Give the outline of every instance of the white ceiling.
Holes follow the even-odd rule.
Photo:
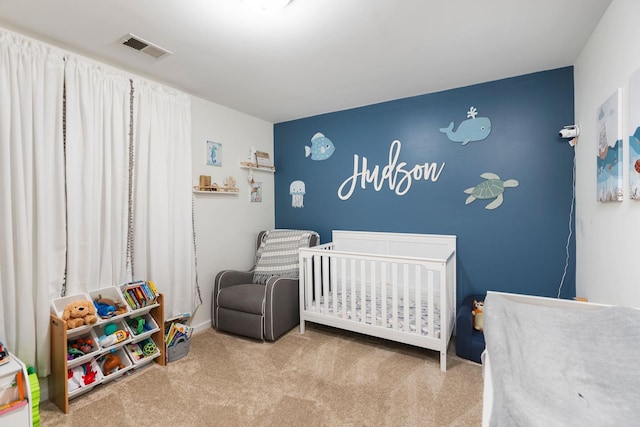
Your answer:
[[[274,123],[524,74],[572,65],[612,0],[295,0],[277,15],[261,15],[250,11],[238,0],[0,0],[0,25],[167,84],[194,95]],[[119,43],[129,32],[173,52],[170,56],[156,60]]]

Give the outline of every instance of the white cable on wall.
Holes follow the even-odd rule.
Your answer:
[[[574,150],[573,157],[572,196],[571,205],[569,219],[569,233],[567,239],[565,250],[566,254],[564,270],[558,290],[557,298],[560,298],[561,291],[563,286],[569,264],[570,250],[569,252],[570,242],[572,237],[573,231],[572,225],[573,215],[575,203],[576,181],[576,160],[575,147]]]

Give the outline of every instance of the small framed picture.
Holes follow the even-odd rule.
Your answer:
[[[206,140],[206,165],[215,166],[222,166],[222,144],[215,142]]]
[[[253,203],[258,203],[262,202],[262,183],[260,182],[254,182],[251,186],[250,201]]]
[[[256,151],[256,165],[259,167],[272,167],[273,165],[270,158],[269,153],[258,151]]]

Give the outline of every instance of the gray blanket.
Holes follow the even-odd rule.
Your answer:
[[[491,371],[494,390],[494,398],[490,426],[640,426],[640,310],[621,307],[609,307],[596,310],[569,309],[517,303],[499,295],[488,293],[484,309],[484,328],[487,350],[491,359]]]
[[[253,282],[265,284],[270,277],[274,276],[297,279],[299,272],[299,249],[309,247],[312,235],[318,238],[318,234],[314,231],[300,230],[277,229],[265,232],[260,246],[257,251],[257,259],[254,273]]]

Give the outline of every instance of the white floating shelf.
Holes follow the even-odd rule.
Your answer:
[[[246,162],[240,162],[240,167],[244,169],[249,169],[258,171],[262,171],[274,173],[275,171],[275,167],[273,166],[264,166],[260,165],[260,166],[254,163],[248,162],[244,161]]]
[[[223,190],[198,190],[194,187],[193,192],[195,194],[217,195],[238,195],[240,190],[236,188]]]

